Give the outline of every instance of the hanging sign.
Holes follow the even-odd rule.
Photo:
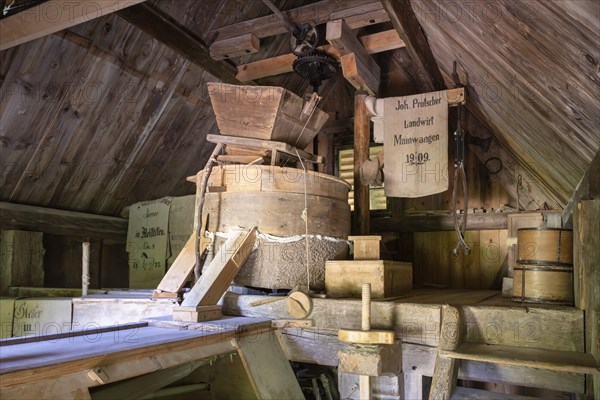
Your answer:
[[[385,194],[389,197],[400,197],[415,198],[443,192],[448,190],[448,106],[447,91],[443,91],[400,97],[393,97],[384,99],[384,115],[383,120],[385,163],[384,167],[385,185]]]

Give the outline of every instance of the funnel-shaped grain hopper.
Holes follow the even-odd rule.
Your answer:
[[[262,86],[242,86],[220,83],[208,83],[208,91],[221,135],[285,142],[300,149],[306,148],[327,120],[329,116],[320,109],[309,106],[305,107],[306,103],[303,99],[291,92],[281,87]]]

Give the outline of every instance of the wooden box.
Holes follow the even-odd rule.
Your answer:
[[[222,306],[216,305],[208,305],[210,306],[188,307],[182,306],[178,306],[174,307],[173,312],[173,321],[194,322],[198,322],[214,320],[222,318]]]
[[[325,278],[326,294],[333,298],[360,298],[362,293],[362,284],[371,283],[372,298],[382,298],[398,296],[412,289],[413,276],[411,263],[382,260],[343,260],[341,261],[327,261]]]

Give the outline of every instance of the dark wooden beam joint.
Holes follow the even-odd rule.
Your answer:
[[[389,15],[392,24],[404,42],[411,58],[417,67],[418,74],[415,78],[418,82],[420,87],[426,91],[434,91],[446,89],[446,85],[440,70],[418,20],[412,8],[409,0],[382,0],[382,5]]]

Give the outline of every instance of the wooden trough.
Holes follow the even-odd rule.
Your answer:
[[[305,149],[328,119],[327,114],[288,90],[280,87],[262,86],[242,86],[213,82],[208,84],[208,91],[221,135],[284,142],[301,149]]]

